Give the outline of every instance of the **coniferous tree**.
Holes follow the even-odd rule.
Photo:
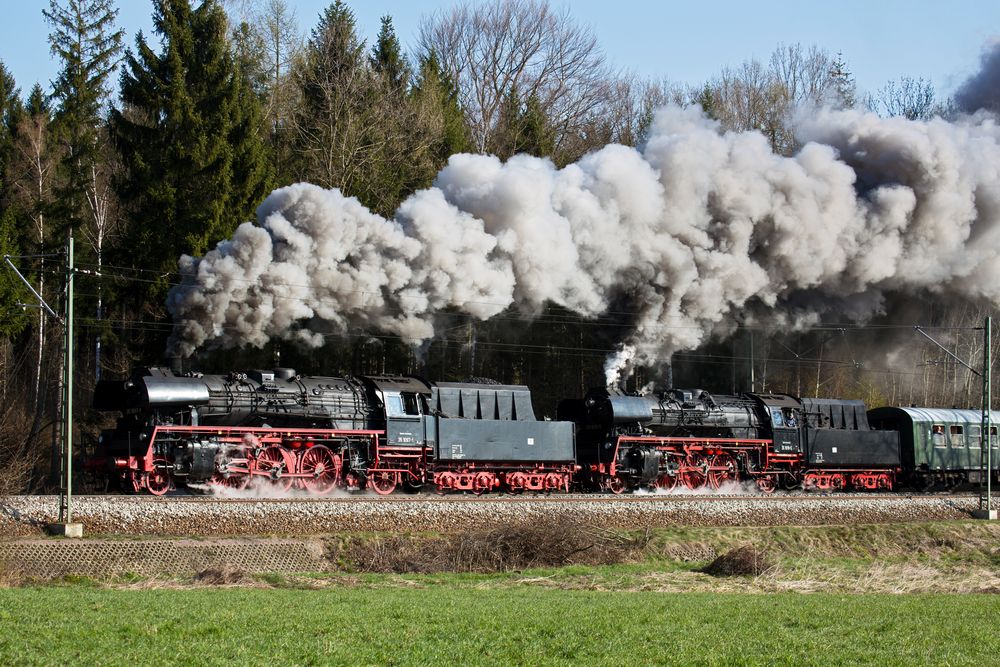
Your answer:
[[[265,150],[258,132],[259,102],[231,53],[225,13],[216,0],[208,0],[194,10],[188,0],[157,0],[154,7],[154,27],[163,44],[162,53],[155,53],[141,33],[136,40],[136,53],[128,52],[121,84],[121,109],[112,111],[112,132],[121,156],[123,174],[116,187],[129,219],[122,259],[135,267],[160,273],[154,286],[144,295],[151,308],[160,306],[181,253],[202,254],[214,243],[230,235],[239,222],[252,218],[253,211],[266,192],[268,184]]]
[[[517,87],[513,85],[504,100],[495,137],[496,142],[493,149],[496,155],[502,159],[507,159],[516,154],[524,153],[541,157],[551,156],[555,146],[555,135],[536,95],[532,94],[522,103]]]
[[[555,133],[536,94],[532,94],[528,98],[519,120],[519,140],[517,146],[517,152],[522,152],[541,157],[551,156],[555,148]]]
[[[17,224],[18,211],[15,200],[11,175],[15,146],[16,129],[23,114],[23,106],[20,100],[20,92],[13,77],[4,64],[0,61],[0,257],[7,254],[18,255],[19,249],[17,241],[21,234]],[[27,324],[27,318],[19,304],[22,299],[22,287],[19,280],[5,267],[0,273],[0,336],[6,338],[19,332]]]
[[[425,113],[439,119],[440,129],[430,151],[435,164],[434,171],[440,169],[451,155],[469,151],[473,149],[468,123],[459,102],[458,92],[450,78],[443,70],[435,53],[431,52],[421,58],[419,72],[411,94],[421,108],[425,109]]]
[[[0,62],[0,205],[5,207],[10,204],[11,186],[10,165],[14,151],[14,143],[18,125],[23,114],[23,105],[20,100],[20,92],[13,76],[6,67],[4,63]]]
[[[499,111],[496,130],[492,139],[492,146],[487,150],[504,160],[508,159],[518,152],[518,148],[522,107],[519,91],[517,85],[512,85],[505,96]]]
[[[369,60],[372,69],[380,75],[390,91],[394,92],[401,96],[407,88],[411,74],[408,60],[402,53],[400,43],[395,33],[391,17],[387,15],[381,18],[381,28]]]
[[[293,74],[302,100],[293,117],[295,150],[299,161],[297,177],[328,187],[339,187],[351,194],[364,198],[359,182],[363,174],[361,169],[370,168],[368,155],[362,155],[367,145],[364,135],[373,128],[364,115],[365,98],[370,98],[371,83],[363,66],[363,44],[356,35],[354,15],[344,3],[338,0],[325,9],[307,44],[301,64]]]
[[[49,39],[52,54],[61,61],[61,69],[53,85],[52,97],[56,104],[54,127],[63,155],[59,165],[60,177],[57,200],[60,222],[72,229],[80,228],[94,212],[87,200],[95,186],[95,167],[100,160],[99,127],[102,123],[102,110],[109,96],[108,83],[121,58],[123,31],[114,27],[118,11],[111,0],[50,0],[49,8],[42,11],[52,29]]]
[[[833,104],[839,108],[853,108],[856,104],[856,84],[842,53],[838,52],[831,66],[829,74],[832,84]]]

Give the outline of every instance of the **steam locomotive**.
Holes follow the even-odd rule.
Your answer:
[[[294,485],[321,496],[339,487],[350,489],[370,488],[380,494],[390,494],[400,485],[414,490],[430,484],[435,490],[482,493],[502,489],[510,492],[569,490],[576,470],[573,424],[536,420],[529,391],[523,386],[475,383],[429,383],[416,377],[301,377],[289,368],[220,375],[177,375],[162,367],[138,369],[128,381],[99,381],[94,398],[94,409],[121,411],[116,428],[102,433],[96,455],[86,467],[117,477],[124,489],[161,495],[177,485],[211,484],[241,489],[256,479],[286,490]]]
[[[783,394],[718,395],[703,390],[673,389],[638,396],[603,387],[559,403],[557,421],[536,419],[528,387],[480,382],[430,382],[410,376],[302,377],[290,368],[217,375],[178,375],[164,368],[140,368],[127,380],[99,382],[94,395],[95,409],[121,412],[115,428],[104,431],[86,468],[129,491],[161,495],[178,486],[244,488],[255,482],[286,490],[295,487],[317,495],[368,488],[380,494],[428,488],[441,492],[601,491],[615,493],[644,489],[720,487],[729,482],[753,482],[766,493],[779,488],[891,490],[898,487],[977,482],[982,447],[998,447],[995,426],[984,440],[978,412],[880,408],[868,413],[860,400],[797,398]]]

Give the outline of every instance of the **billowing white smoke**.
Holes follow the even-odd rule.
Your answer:
[[[187,356],[206,343],[261,346],[274,336],[319,346],[328,332],[377,328],[418,344],[434,335],[436,313],[451,308],[485,320],[514,304],[531,314],[550,301],[586,316],[597,316],[623,299],[635,313],[634,328],[606,369],[611,373],[695,347],[757,307],[790,323],[815,321],[818,312],[834,307],[846,317],[865,318],[881,309],[885,295],[936,292],[1000,303],[1000,132],[992,118],[981,115],[957,122],[886,119],[856,111],[817,111],[795,123],[802,148],[791,158],[774,154],[761,133],[724,133],[696,108],[667,107],[656,113],[647,144],[640,150],[612,144],[560,170],[546,160],[520,155],[504,163],[490,156],[454,155],[430,188],[407,198],[391,221],[374,214],[340,192],[300,183],[275,191],[259,206],[257,224],[247,223],[203,258],[182,257],[183,284],[171,290],[168,305],[175,321],[174,350]]]

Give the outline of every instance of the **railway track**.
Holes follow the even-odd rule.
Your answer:
[[[211,495],[175,493],[163,496],[104,494],[77,494],[73,496],[75,502],[101,500],[135,504],[207,503],[238,504],[243,503],[273,503],[277,504],[312,503],[316,504],[333,503],[345,504],[368,502],[387,504],[400,503],[583,503],[652,503],[697,501],[701,502],[758,501],[778,503],[793,502],[843,502],[865,500],[935,499],[948,500],[976,500],[979,496],[975,493],[868,493],[807,494],[807,493],[768,494],[740,493],[697,494],[689,493],[612,495],[608,494],[531,494],[478,496],[463,494],[416,494],[383,496],[373,493],[363,493],[319,497],[303,495],[276,496],[260,495]],[[34,496],[15,496],[14,499],[36,498],[41,501],[58,502],[59,495],[38,495]],[[993,495],[1000,502],[1000,494]]]
[[[856,494],[828,495],[691,495],[495,496],[483,497],[422,495],[385,497],[374,494],[324,498],[219,498],[207,496],[77,496],[73,502],[73,520],[83,523],[87,535],[165,535],[188,536],[325,535],[342,532],[378,532],[453,531],[491,529],[499,525],[551,520],[581,523],[612,528],[648,528],[678,526],[740,526],[864,524],[968,519],[978,506],[978,496],[964,493],[941,495]],[[17,496],[0,500],[0,537],[39,534],[47,523],[54,522],[60,513],[58,496]]]

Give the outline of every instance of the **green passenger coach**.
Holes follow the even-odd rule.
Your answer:
[[[870,410],[867,415],[872,428],[898,431],[900,435],[901,455],[904,470],[912,470],[912,484],[918,487],[938,484],[951,485],[967,482],[980,483],[981,459],[983,452],[982,413],[977,410],[883,407]],[[989,440],[991,444],[992,468],[996,478],[1000,452],[997,433],[1000,425],[1000,411],[992,411]]]

